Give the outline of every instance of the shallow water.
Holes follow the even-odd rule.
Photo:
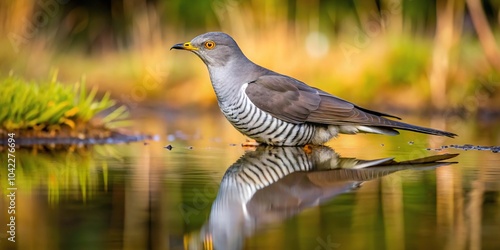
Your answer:
[[[2,167],[1,184],[2,192],[0,218],[0,249],[199,249],[216,247],[230,249],[406,249],[500,249],[500,154],[487,151],[441,148],[448,145],[500,145],[500,120],[483,124],[451,118],[447,120],[433,119],[404,119],[409,122],[452,131],[461,135],[456,139],[446,139],[406,132],[394,137],[372,135],[344,136],[330,142],[327,148],[319,148],[327,165],[312,160],[319,149],[293,149],[291,153],[282,149],[243,148],[239,145],[246,139],[232,128],[218,113],[184,114],[141,112],[135,130],[159,135],[160,141],[119,145],[98,145],[69,152],[34,153],[28,150],[16,150],[15,205],[15,243],[8,241],[10,217],[8,210],[10,202],[6,168]],[[457,164],[424,166],[394,166],[390,169],[366,173],[365,179],[339,168],[352,168],[354,159],[371,160],[393,157],[399,162],[443,153],[460,153],[457,157],[446,160]],[[276,169],[263,171],[274,177],[267,179],[255,175],[250,179],[258,181],[256,185],[233,186],[228,176],[221,186],[222,179],[228,168],[233,175],[252,165]],[[266,157],[283,159],[279,167],[288,169],[281,172]],[[6,165],[7,154],[2,153],[2,164]],[[297,172],[295,166],[312,173]],[[351,179],[338,179],[340,174]],[[326,176],[338,176],[326,181]],[[215,199],[219,205],[212,209]],[[172,145],[171,151],[163,147]]]

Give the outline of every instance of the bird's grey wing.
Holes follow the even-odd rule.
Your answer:
[[[315,90],[307,86],[303,86],[295,79],[279,75],[266,75],[258,78],[254,81],[248,84],[245,92],[254,105],[261,109],[282,120],[293,123],[298,124],[306,122],[311,112],[319,107],[321,100],[318,91]]]
[[[354,124],[376,126],[381,126],[392,125],[393,121],[387,119],[381,116],[387,116],[399,119],[400,118],[367,109],[361,108],[349,102],[336,97],[324,92],[319,93],[321,100],[319,107],[311,112],[306,122],[336,125]],[[342,106],[342,110],[338,108]]]
[[[390,116],[382,113],[367,110],[360,108],[349,102],[341,99],[315,88],[313,88],[295,79],[281,75],[266,75],[260,77],[248,84],[246,89],[246,93],[250,100],[259,108],[267,112],[280,119],[297,124],[308,122],[313,123],[337,125],[348,124],[377,124],[387,119],[380,117],[381,115]]]

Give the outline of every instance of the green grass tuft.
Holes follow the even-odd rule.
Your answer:
[[[109,109],[115,106],[115,101],[111,99],[109,93],[105,93],[101,99],[96,98],[97,88],[95,87],[88,91],[85,85],[85,80],[83,79],[73,85],[66,85],[57,81],[57,74],[54,74],[50,81],[42,82],[30,82],[15,76],[10,76],[0,80],[0,124],[0,128],[7,131],[18,130],[33,130],[37,131],[68,127],[73,130],[78,126],[87,124],[102,111]],[[101,120],[102,124],[105,128],[115,128],[117,124],[124,125],[123,119],[128,118],[128,111],[125,106],[120,106],[112,111]]]

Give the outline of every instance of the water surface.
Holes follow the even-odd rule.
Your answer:
[[[451,160],[457,164],[400,169],[372,175],[370,179],[327,183],[328,188],[306,185],[312,177],[300,175],[289,177],[293,167],[306,166],[302,171],[307,171],[307,160],[295,161],[291,159],[308,159],[312,153],[301,149],[284,158],[274,149],[247,153],[255,149],[239,146],[245,139],[224,120],[219,113],[168,114],[151,112],[137,117],[136,130],[160,135],[160,141],[119,145],[97,145],[84,149],[75,148],[70,151],[42,152],[16,150],[16,243],[7,242],[7,225],[0,232],[0,249],[198,249],[225,246],[249,249],[500,249],[500,155],[491,151],[463,150],[441,147],[454,144],[500,145],[499,121],[484,125],[470,121],[429,119],[406,119],[407,121],[452,131],[460,135],[456,140],[404,132],[396,137],[371,135],[343,136],[328,143],[326,150],[329,167],[341,157],[346,167],[355,160],[371,160],[387,158],[403,161],[446,153],[460,153]],[[236,199],[219,198],[238,189],[221,182],[227,170],[245,167],[239,160],[257,165],[263,163],[262,156],[284,159],[281,164],[291,169],[259,184],[238,199],[252,204],[240,211],[233,209],[243,207]],[[9,224],[6,168],[2,167],[1,184],[3,194],[1,200],[0,225]],[[218,212],[211,209],[217,197],[226,208]],[[2,164],[6,163],[6,155],[2,153]],[[288,178],[274,185],[270,185],[284,177]],[[209,226],[211,220],[219,226]],[[172,145],[171,151],[163,147]],[[327,175],[318,171],[319,177]]]

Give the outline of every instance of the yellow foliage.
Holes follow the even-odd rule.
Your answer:
[[[64,118],[62,118],[62,123],[68,125],[71,129],[75,129],[76,126],[74,121],[70,119]]]
[[[79,112],[79,108],[75,106],[75,107],[72,108],[64,113],[65,118],[66,117],[70,117],[73,116]]]

